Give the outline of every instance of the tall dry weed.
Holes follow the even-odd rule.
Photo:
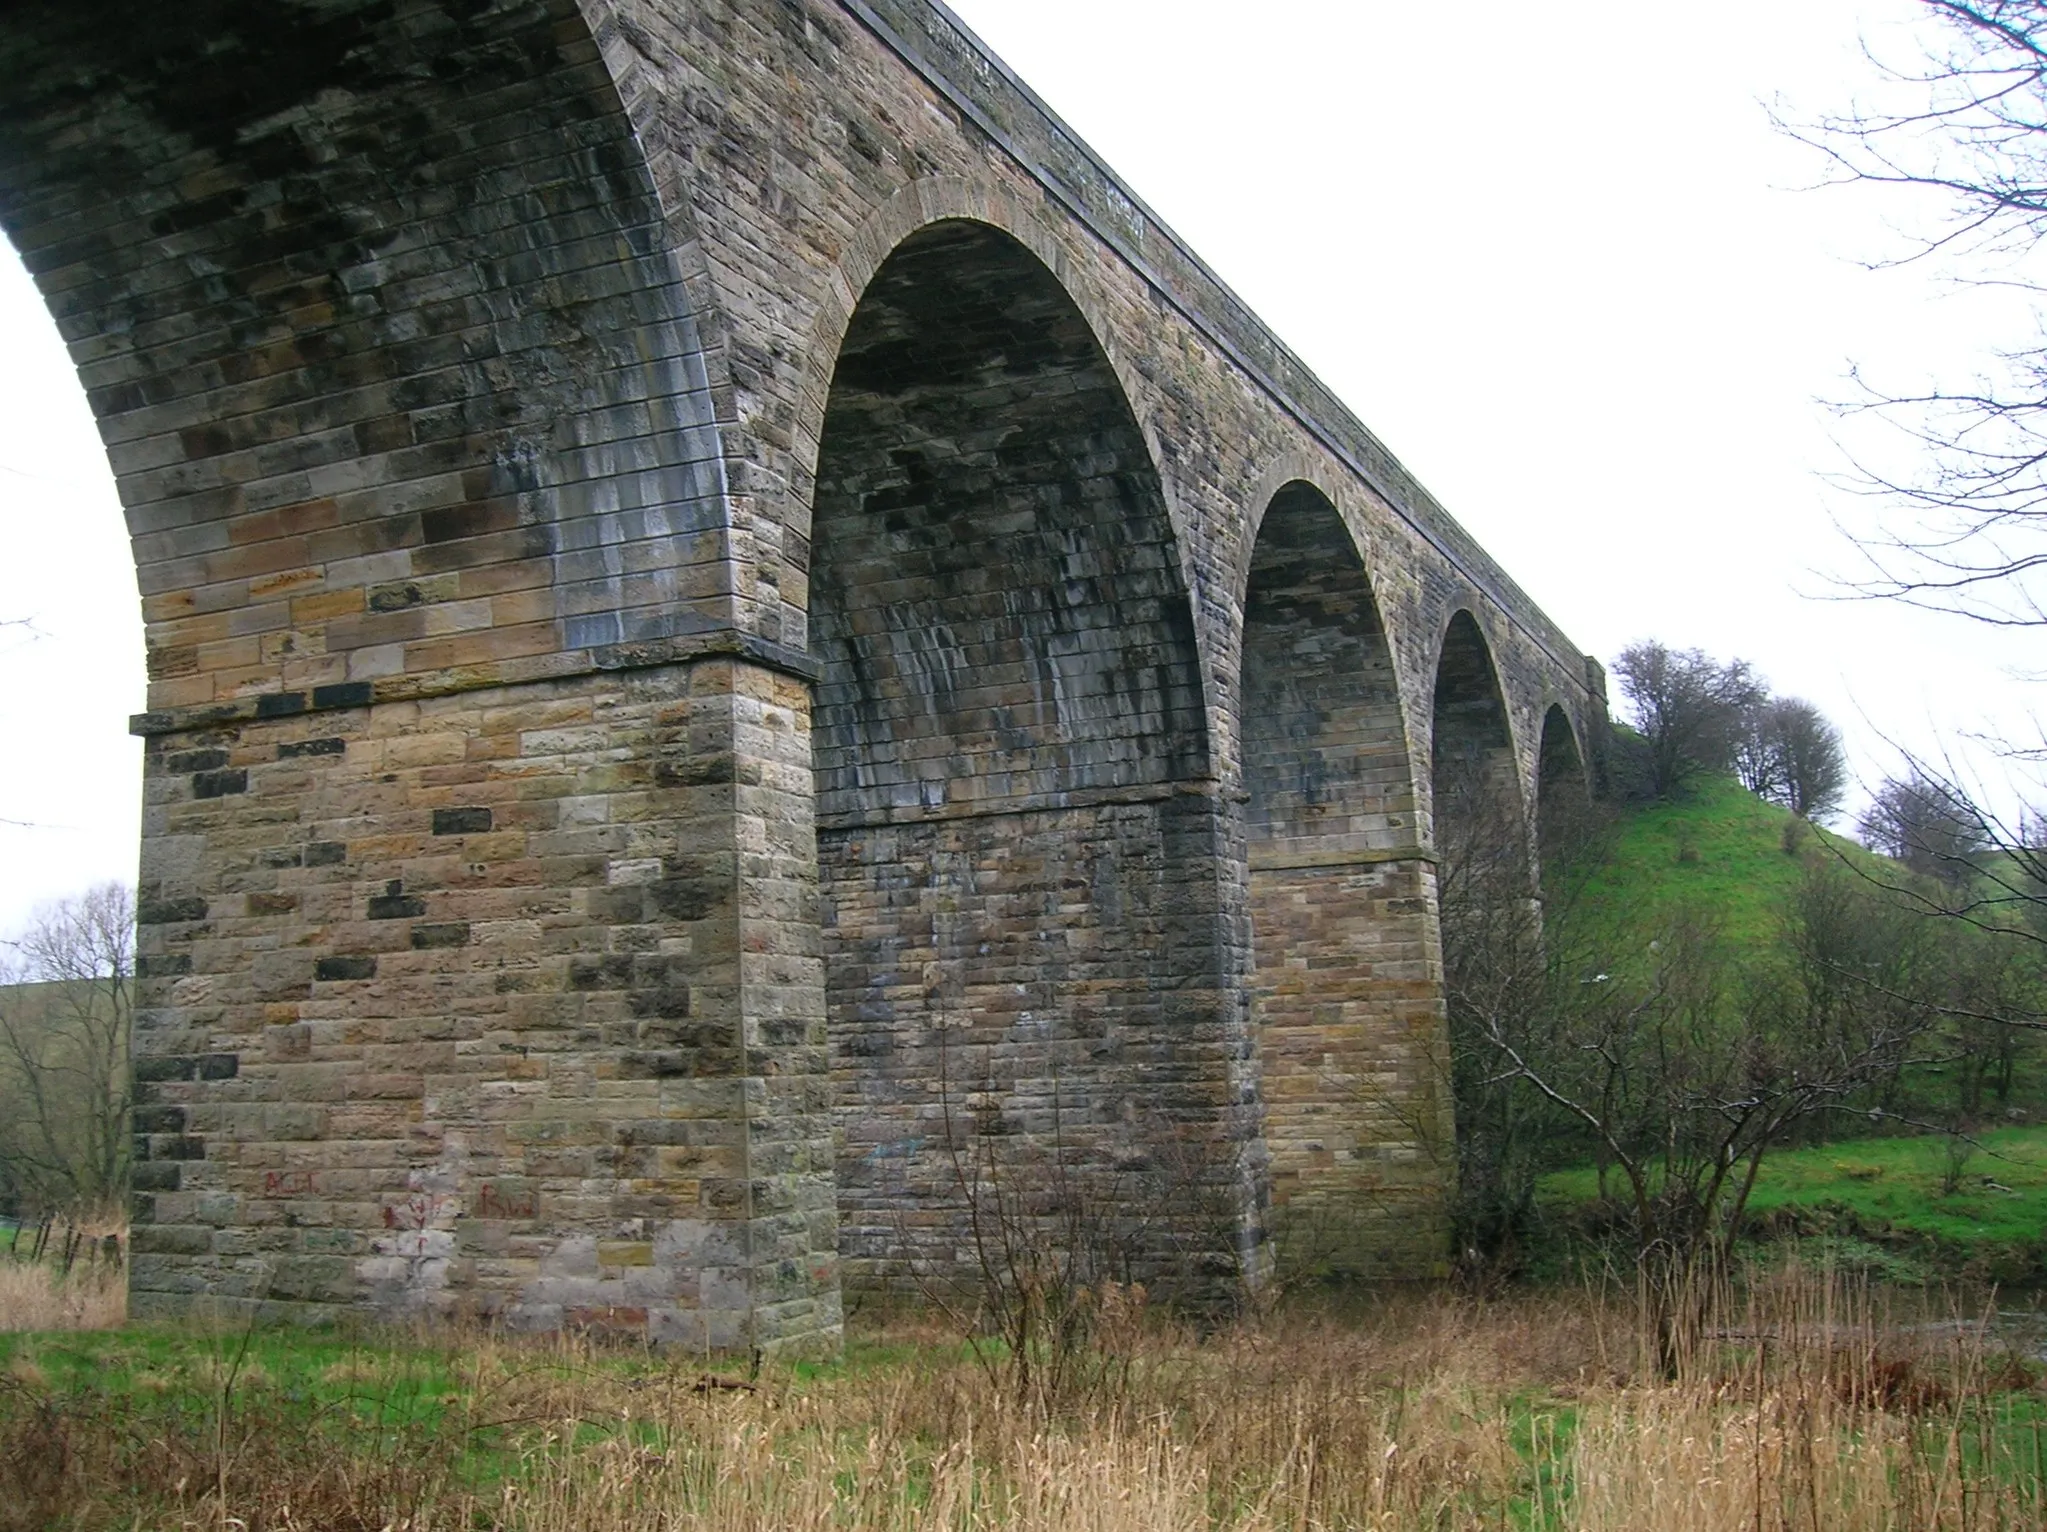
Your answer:
[[[615,1434],[595,1451],[573,1448],[567,1426],[550,1436],[542,1458],[499,1496],[494,1523],[539,1532],[634,1528],[758,1532],[771,1528],[830,1527],[853,1532],[909,1532],[913,1529],[1027,1528],[1061,1532],[1136,1532],[1205,1526],[1261,1528],[1277,1525],[1255,1504],[1219,1520],[1213,1511],[1206,1463],[1161,1423],[1135,1433],[1112,1421],[1093,1431],[1022,1430],[999,1404],[988,1424],[942,1444],[925,1444],[884,1431],[853,1432],[828,1404],[783,1412],[760,1400],[721,1403],[712,1419],[661,1419],[666,1448],[642,1445],[632,1431]]]
[[[125,1273],[102,1267],[76,1267],[67,1276],[48,1263],[11,1262],[0,1258],[0,1331],[69,1331],[117,1329],[126,1319],[127,1297]]]
[[[1720,1397],[1700,1389],[1638,1390],[1594,1403],[1571,1450],[1569,1525],[1585,1532],[1648,1528],[1666,1532],[1751,1528],[1772,1532],[1886,1532],[1907,1527],[1919,1532],[2038,1528],[2043,1514],[2038,1485],[1985,1472],[1982,1465],[1997,1449],[1981,1426],[1955,1417],[1930,1422],[1852,1405],[1828,1388],[1770,1387],[1757,1398]]]
[[[1676,1378],[1659,1387],[1625,1386],[1590,1397],[1569,1456],[1569,1526],[1589,1532],[1650,1526],[1669,1532],[1739,1527],[1771,1532],[1816,1528],[1845,1531],[2037,1528],[2047,1522],[2040,1412],[2006,1408],[2012,1391],[2031,1384],[2030,1369],[1997,1352],[1985,1323],[1954,1312],[1898,1316],[1879,1290],[1795,1263],[1753,1276],[1738,1293],[1724,1286],[1700,1306],[1707,1318],[1679,1350]],[[1646,1334],[1636,1348],[1645,1357],[1652,1347]]]
[[[183,1362],[176,1386],[64,1393],[34,1369],[0,1378],[0,1474],[16,1468],[41,1488],[0,1502],[0,1527],[242,1526],[252,1532],[321,1528],[551,1532],[780,1532],[780,1528],[964,1532],[1453,1532],[1518,1525],[1555,1532],[2024,1527],[2044,1524],[2037,1461],[2028,1469],[2003,1371],[1979,1328],[1906,1325],[1828,1277],[1800,1274],[1759,1284],[1699,1336],[1673,1380],[1627,1334],[1636,1318],[1625,1305],[1556,1297],[1484,1304],[1439,1297],[1397,1298],[1363,1315],[1298,1315],[1205,1335],[1155,1328],[1126,1346],[1114,1390],[1059,1407],[995,1386],[970,1355],[931,1337],[892,1364],[715,1384],[696,1363],[622,1359],[571,1341],[520,1345],[481,1335],[439,1354],[366,1352],[322,1367],[323,1405],[254,1369],[224,1364],[233,1340]],[[426,1388],[445,1408],[413,1409]]]

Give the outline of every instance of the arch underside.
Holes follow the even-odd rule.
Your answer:
[[[1499,1065],[1502,1031],[1511,1044],[1528,1016],[1529,996],[1539,990],[1543,945],[1532,858],[1531,830],[1522,801],[1513,740],[1490,647],[1471,614],[1461,611],[1452,618],[1444,637],[1434,689],[1432,783],[1439,919],[1452,1064],[1459,1106],[1456,1131],[1466,1173],[1463,1238],[1469,1249],[1484,1252],[1497,1248],[1503,1236],[1498,1212],[1504,1201],[1491,1168],[1517,1119],[1502,1090]]]
[[[1192,621],[1155,467],[1092,332],[1050,274],[1006,234],[957,220],[912,235],[880,269],[855,313],[838,361],[819,455],[810,577],[812,645],[823,666],[814,727],[827,1001],[838,1119],[841,1240],[849,1283],[972,1277],[971,1216],[1020,1216],[1051,1243],[1098,1242],[1084,1257],[1163,1275],[1190,1220],[1163,1205],[1206,1190],[1204,1157],[1221,1155],[1222,1073],[1215,807]]]
[[[704,356],[640,146],[574,1],[78,4],[13,6],[0,36],[0,216],[70,346],[120,483],[143,601],[151,690],[139,907],[137,1312],[172,1310],[203,1293],[253,1313],[491,1313],[514,1325],[584,1323],[697,1345],[735,1343],[751,1323],[748,1235],[741,1041],[730,820],[731,708],[680,669],[589,678],[593,650],[732,625],[723,486]],[[835,1299],[790,1323],[835,1325]]]
[[[703,355],[641,151],[572,0],[458,10],[362,0],[319,7],[219,0],[203,9],[84,0],[19,8],[0,43],[0,221],[30,267],[77,361],[127,504],[148,628],[153,707],[176,707],[478,665],[510,666],[561,650],[675,635],[727,622],[719,455]]]
[[[1561,705],[1552,705],[1545,712],[1538,756],[1536,824],[1539,873],[1544,882],[1585,849],[1593,811],[1590,782],[1574,728]]]
[[[1280,490],[1265,515],[1253,555],[1244,611],[1242,726],[1255,1024],[1280,1260],[1296,1268],[1390,1277],[1427,1273],[1441,1264],[1440,1061],[1441,1005],[1429,953],[1428,894],[1396,671],[1378,608],[1348,529],[1322,493],[1298,481]]]
[[[1508,715],[1491,648],[1471,613],[1460,610],[1451,617],[1441,647],[1433,691],[1431,764],[1433,829],[1440,881],[1476,891],[1473,898],[1528,897],[1533,891],[1530,834]]]

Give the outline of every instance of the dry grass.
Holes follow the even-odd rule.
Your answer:
[[[117,1384],[64,1382],[46,1354],[0,1379],[0,1482],[0,1527],[241,1526],[257,1532],[302,1528],[525,1529],[529,1532],[766,1532],[788,1528],[971,1532],[1334,1532],[1338,1529],[1646,1529],[1656,1532],[2036,1528],[2047,1519],[2040,1480],[2042,1408],[2030,1378],[1966,1325],[1925,1332],[1887,1323],[1870,1303],[1832,1283],[1797,1278],[1760,1288],[1687,1354],[1675,1380],[1645,1371],[1630,1309],[1585,1298],[1534,1298],[1487,1306],[1421,1296],[1378,1305],[1365,1317],[1295,1315],[1203,1336],[1155,1325],[1069,1399],[1024,1403],[997,1387],[951,1336],[911,1324],[868,1339],[852,1364],[812,1374],[768,1374],[755,1389],[707,1387],[697,1365],[479,1338],[452,1351],[329,1356],[296,1382],[274,1352],[267,1371],[222,1337]]]
[[[76,1267],[67,1277],[47,1263],[12,1262],[0,1257],[0,1332],[105,1330],[118,1327],[125,1321],[127,1302],[125,1274],[103,1268]]]

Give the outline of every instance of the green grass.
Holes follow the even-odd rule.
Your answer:
[[[1785,905],[1804,875],[1804,860],[1784,851],[1785,830],[1795,819],[1788,811],[1758,799],[1730,775],[1704,777],[1683,801],[1638,806],[1624,811],[1607,863],[1587,882],[1584,907],[1593,930],[1617,942],[1646,941],[1684,914],[1713,919],[1738,951],[1764,950],[1778,939]],[[1876,865],[1878,858],[1841,837],[1820,832],[1828,845],[1854,861]],[[1805,834],[1808,857],[1817,850],[1812,832]]]
[[[1859,1139],[1777,1151],[1766,1159],[1748,1210],[1762,1225],[1848,1233],[1917,1251],[1925,1275],[1973,1275],[2004,1281],[2047,1281],[2047,1126],[2033,1125],[1997,1130],[1977,1136],[1981,1147],[1969,1154],[1954,1192],[1944,1190],[1951,1141],[1940,1136]],[[1543,1180],[1544,1200],[1559,1213],[1591,1202],[1597,1195],[1597,1174],[1589,1168],[1557,1173]]]
[[[203,1401],[230,1377],[256,1378],[283,1396],[318,1406],[352,1408],[370,1399],[379,1408],[423,1417],[438,1413],[444,1399],[462,1386],[459,1356],[448,1350],[403,1345],[388,1337],[370,1343],[317,1332],[293,1332],[268,1328],[212,1332],[200,1327],[173,1328],[138,1325],[119,1331],[33,1334],[0,1333],[0,1367],[25,1357],[53,1383],[66,1388],[94,1386],[112,1390],[139,1389]]]
[[[458,1339],[413,1336],[401,1331],[348,1333],[145,1323],[110,1332],[0,1334],[0,1436],[22,1429],[24,1403],[47,1398],[131,1447],[121,1461],[121,1483],[105,1485],[143,1525],[206,1485],[210,1472],[230,1472],[245,1497],[261,1498],[264,1482],[290,1483],[319,1498],[378,1493],[404,1500],[440,1483],[489,1497],[526,1474],[535,1445],[561,1439],[573,1445],[652,1430],[644,1421],[620,1423],[614,1399],[697,1374],[700,1361],[541,1341],[515,1347],[490,1342],[480,1351]],[[602,1397],[609,1415],[591,1415],[573,1406]],[[0,1527],[14,1526],[0,1507]]]
[[[1965,1160],[1955,1193],[1943,1191],[1949,1140],[1939,1137],[1869,1139],[1782,1152],[1767,1161],[1751,1206],[1760,1214],[1782,1208],[1827,1205],[1848,1209],[1869,1225],[1931,1235],[1956,1244],[2023,1244],[2047,1239],[2047,1127],[2029,1126],[1994,1131],[1977,1137],[1981,1147]]]

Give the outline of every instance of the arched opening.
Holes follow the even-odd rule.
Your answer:
[[[0,47],[0,216],[71,345],[124,493],[148,621],[152,708],[174,708],[689,632],[726,613],[698,598],[722,513],[708,467],[718,454],[701,353],[657,198],[617,95],[570,2],[411,27],[366,0],[308,13],[256,4],[187,11],[86,2],[23,12]]]
[[[1530,1190],[1508,1174],[1517,1159],[1506,1147],[1524,1127],[1503,1079],[1501,1042],[1515,1043],[1541,1000],[1541,908],[1535,897],[1530,829],[1523,806],[1508,718],[1489,648],[1473,617],[1459,611],[1445,633],[1434,689],[1432,779],[1436,887],[1455,1112],[1458,1249],[1491,1260],[1511,1249]]]
[[[1528,836],[1507,714],[1489,646],[1471,613],[1459,611],[1450,620],[1441,649],[1433,694],[1431,767],[1434,841],[1445,900],[1457,889],[1530,892]]]
[[[689,1344],[738,1344],[749,1323],[748,1182],[734,889],[729,716],[683,665],[604,673],[607,645],[695,634],[733,622],[715,416],[670,225],[611,77],[574,0],[519,6],[263,5],[149,6],[82,0],[14,8],[0,37],[0,220],[69,345],[119,484],[145,617],[149,690],[138,942],[135,1313],[171,1312],[203,1297],[266,1315],[486,1313],[517,1326],[586,1323]],[[623,1253],[597,1254],[622,1225],[643,1230]]]
[[[1593,799],[1576,734],[1562,706],[1554,704],[1545,713],[1538,759],[1536,828],[1540,878],[1544,886],[1589,849],[1587,843],[1592,830]]]
[[[1275,495],[1259,528],[1244,604],[1241,716],[1256,1034],[1281,1262],[1372,1276],[1425,1276],[1440,1266],[1439,1174],[1424,1149],[1442,1113],[1435,1043],[1441,1020],[1427,962],[1426,901],[1412,770],[1393,659],[1362,560],[1335,508],[1315,487],[1295,481]]]
[[[1011,238],[983,224],[948,220],[906,239],[875,275],[852,318],[836,367],[819,451],[810,576],[812,649],[823,666],[813,725],[827,1006],[837,1117],[841,1248],[849,1284],[975,1277],[972,1219],[1022,1218],[1042,1240],[1118,1247],[1069,1255],[1145,1263],[1164,1235],[1156,1203],[1169,1138],[1216,1132],[1222,1095],[1213,796],[1186,790],[1208,774],[1206,730],[1190,611],[1159,480],[1129,406],[1085,320],[1048,270]]]
[[[9,557],[0,564],[0,738],[48,741],[47,749],[16,748],[0,757],[0,867],[0,942],[20,934],[37,904],[82,893],[103,880],[133,885],[142,805],[140,744],[128,734],[128,717],[144,705],[143,643],[135,573],[115,486],[85,398],[53,320],[10,246],[0,237],[0,521],[8,527]],[[60,752],[63,770],[51,771],[53,752]]]

